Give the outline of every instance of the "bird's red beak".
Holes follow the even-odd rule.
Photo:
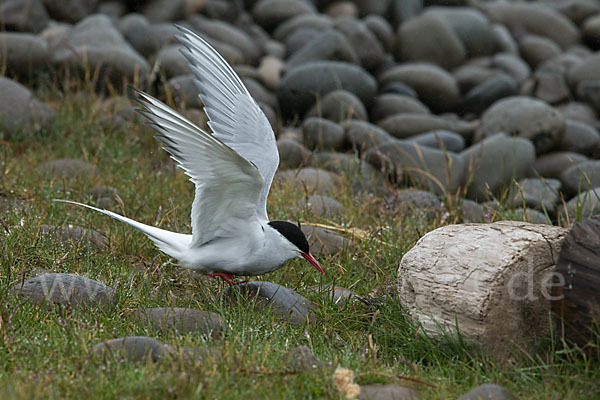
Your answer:
[[[309,253],[301,253],[301,256],[304,258],[322,274],[324,274],[324,271],[314,257]]]

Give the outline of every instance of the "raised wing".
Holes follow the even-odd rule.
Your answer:
[[[238,76],[218,52],[199,36],[187,29],[180,27],[182,34],[176,37],[186,47],[181,51],[189,61],[192,70],[195,76],[195,81],[200,93],[200,98],[204,105],[209,120],[208,124],[216,137],[257,167],[264,181],[257,205],[257,213],[259,218],[267,221],[266,203],[272,180],[279,163],[279,157],[274,133],[265,115],[249,93]]]
[[[192,236],[191,247],[197,247],[217,237],[229,237],[237,235],[244,224],[257,221],[256,208],[264,181],[257,168],[214,136],[204,131],[176,112],[156,99],[138,90],[138,101],[144,109],[138,111],[149,120],[149,124],[157,133],[156,138],[163,143],[163,147],[185,172],[196,187],[195,196],[191,214]]]

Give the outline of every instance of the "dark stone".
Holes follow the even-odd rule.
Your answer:
[[[304,142],[307,147],[312,150],[316,148],[323,149],[338,149],[342,147],[345,139],[344,130],[341,125],[326,119],[313,117],[305,120],[302,127],[304,138]]]
[[[372,147],[377,146],[386,142],[393,140],[393,137],[380,127],[365,121],[355,120],[351,120],[346,125],[346,136],[352,147],[360,152],[365,151]]]
[[[408,140],[420,145],[453,152],[459,152],[465,149],[465,140],[463,136],[455,132],[444,130],[433,130],[435,131],[426,132],[412,137]]]
[[[290,139],[279,139],[277,142],[277,146],[279,153],[281,166],[284,168],[297,168],[306,163],[311,154],[311,151],[307,149],[301,144],[294,140]]]
[[[42,173],[49,173],[56,178],[92,177],[100,174],[94,165],[81,160],[73,159],[56,159],[40,164],[39,168]]]
[[[118,24],[118,29],[127,41],[143,56],[147,57],[159,50],[160,44],[157,38],[151,32],[153,27],[145,16],[135,13],[131,13],[121,19]]]
[[[0,56],[5,67],[12,76],[20,76],[23,78],[29,78],[39,73],[40,71],[48,69],[49,65],[49,57],[46,40],[38,36],[24,33],[8,32],[2,32],[0,35]]]
[[[517,398],[507,389],[499,385],[493,384],[483,384],[473,389],[464,395],[459,397],[458,400],[517,400]]]
[[[592,189],[600,186],[600,160],[590,160],[588,161],[584,161],[571,166],[562,172],[560,176],[560,179],[563,185],[565,192],[570,195],[574,195],[580,192]]]
[[[354,298],[357,297],[352,291],[340,286],[334,286],[330,284],[325,284],[323,285],[312,286],[308,288],[308,290],[318,295],[325,300],[337,305],[342,305]]]
[[[386,208],[400,215],[413,215],[416,213],[423,215],[435,217],[445,211],[444,205],[438,196],[426,191],[415,189],[406,189],[395,192],[392,196],[386,197]]]
[[[56,273],[48,273],[27,280],[14,286],[13,290],[36,304],[50,303],[73,307],[87,308],[88,307],[107,307],[115,304],[116,300],[115,291],[110,287],[104,284],[82,276],[72,274]]]
[[[429,108],[418,100],[412,97],[404,95],[392,94],[387,93],[377,96],[373,104],[371,111],[372,120],[378,122],[392,115],[404,113],[413,113],[430,114]]]
[[[418,400],[419,397],[416,391],[412,388],[395,385],[361,385],[358,400]]]
[[[306,206],[310,208],[312,212],[319,215],[338,216],[344,214],[344,207],[337,201],[327,196],[319,195],[310,195],[306,201]]]
[[[310,3],[302,1],[286,0],[259,0],[252,9],[252,14],[256,23],[268,31],[273,29],[283,22],[301,14],[312,14],[316,13],[316,10]]]
[[[465,95],[461,111],[464,113],[472,113],[478,115],[484,111],[497,101],[503,98],[516,95],[518,91],[518,85],[516,81],[510,77],[505,75],[499,75],[491,77],[472,89]]]
[[[286,170],[278,172],[277,176],[285,180],[293,182],[295,186],[303,188],[310,193],[311,192],[315,192],[319,194],[325,193],[332,189],[339,178],[334,174],[325,170],[312,168],[304,168],[298,171],[294,170]]]
[[[136,317],[146,323],[153,329],[160,331],[165,331],[174,330],[181,334],[192,333],[204,335],[208,335],[214,338],[221,338],[228,327],[222,319],[220,315],[207,311],[187,308],[147,308],[136,312]]]
[[[405,113],[389,116],[377,124],[391,135],[399,139],[412,138],[417,135],[434,130],[444,130],[456,132],[466,136],[470,136],[474,130],[474,126],[470,123],[458,120],[452,120],[430,114],[416,114]]]
[[[367,112],[364,106],[358,97],[351,93],[344,90],[334,90],[326,95],[313,106],[304,117],[320,117],[328,119],[335,122],[343,122],[353,119],[364,120],[368,120]]]
[[[147,360],[148,356],[154,363],[165,357],[168,353],[167,345],[153,338],[142,336],[128,336],[120,338],[108,340],[100,343],[94,346],[93,351],[96,355],[101,356],[107,354],[114,357],[123,354],[127,359],[134,362]]]
[[[49,18],[46,9],[40,0],[5,0],[0,5],[0,23],[3,28],[9,31],[15,31],[32,32],[36,33],[42,31],[48,24]]]
[[[92,13],[100,0],[42,0],[42,2],[46,8],[50,16],[56,20],[74,23],[86,17]]]
[[[40,231],[42,235],[50,235],[54,236],[55,240],[63,244],[65,247],[70,248],[74,246],[90,250],[93,249],[98,251],[105,250],[108,246],[108,241],[106,237],[97,231],[71,225],[62,226],[42,225]]]
[[[323,228],[305,225],[301,227],[308,240],[311,251],[312,254],[316,256],[336,254],[352,246],[352,241],[343,237],[334,231]]]
[[[234,301],[246,301],[256,299],[256,304],[271,307],[276,314],[283,317],[292,323],[297,324],[305,323],[311,316],[312,303],[302,296],[292,290],[272,282],[262,281],[254,281],[232,286],[225,290],[224,297]]]
[[[560,199],[559,194],[561,187],[561,182],[556,179],[546,179],[528,178],[520,181],[513,188],[508,200],[507,204],[514,207],[525,206],[533,209],[545,211],[550,215],[554,215],[556,205]]]
[[[334,28],[341,32],[348,39],[348,43],[352,46],[359,59],[360,64],[365,68],[370,71],[374,70],[383,63],[385,57],[383,47],[374,34],[369,29],[366,24],[362,21],[347,17],[335,19]]]
[[[292,371],[297,372],[311,371],[320,368],[324,368],[331,367],[331,363],[327,363],[317,358],[307,346],[298,346],[292,350],[285,356],[284,361],[287,368]]]
[[[563,51],[553,41],[545,37],[534,35],[527,35],[519,41],[519,50],[522,57],[534,70],[539,64],[560,54]]]
[[[565,128],[561,141],[557,147],[562,151],[566,151],[589,155],[598,154],[600,143],[600,134],[597,129],[590,125],[576,120],[566,119]]]

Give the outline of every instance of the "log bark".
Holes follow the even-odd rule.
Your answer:
[[[553,292],[557,300],[553,302],[552,309],[559,318],[559,331],[563,338],[576,343],[585,348],[590,341],[594,344],[600,322],[600,216],[576,223],[565,239],[560,253],[556,271],[559,281]]]
[[[437,229],[427,234],[403,257],[398,270],[398,288],[401,302],[429,335],[438,336],[444,332],[455,335],[459,332],[462,339],[467,343],[483,346],[487,352],[501,359],[507,359],[517,347],[531,351],[540,338],[545,337],[551,326],[550,303],[553,274],[566,230],[559,227],[521,222],[504,221],[491,224],[473,224],[451,225]]]

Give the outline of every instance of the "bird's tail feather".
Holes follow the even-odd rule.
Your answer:
[[[184,251],[191,241],[191,235],[182,234],[169,231],[147,225],[107,210],[102,209],[88,205],[68,200],[54,199],[53,201],[72,204],[88,208],[102,213],[127,224],[135,228],[143,233],[150,238],[159,249],[165,253],[173,257],[178,258],[178,254]]]

